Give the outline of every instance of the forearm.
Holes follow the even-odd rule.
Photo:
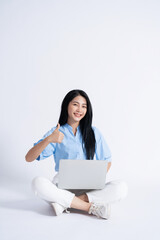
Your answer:
[[[111,166],[111,162],[108,162],[107,168],[107,172],[108,172]]]
[[[46,138],[39,143],[29,150],[25,157],[25,158],[27,162],[31,162],[35,160],[48,145],[50,142],[48,137]]]

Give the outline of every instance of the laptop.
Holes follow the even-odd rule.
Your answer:
[[[61,159],[59,163],[58,187],[62,189],[68,189],[66,190],[73,189],[102,189],[106,186],[105,185],[107,169],[107,161],[105,160],[89,160],[65,159]]]

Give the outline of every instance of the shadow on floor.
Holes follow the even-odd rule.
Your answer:
[[[24,200],[20,200],[0,201],[0,207],[3,208],[11,209],[15,210],[26,211],[30,211],[35,212],[41,215],[50,216],[56,216],[54,210],[50,204],[44,201],[38,200],[38,201],[34,199],[26,199]],[[68,211],[69,211],[72,213],[77,213],[85,215],[88,215],[88,213],[77,209],[69,208],[68,207]],[[66,214],[65,211],[64,213]]]
[[[36,199],[27,199],[25,200],[17,200],[5,201],[1,201],[0,204],[1,208],[5,208],[10,209],[23,211],[30,211],[35,212],[42,215],[49,216],[55,216],[54,210],[53,209],[50,205],[45,202],[37,201],[34,200]]]

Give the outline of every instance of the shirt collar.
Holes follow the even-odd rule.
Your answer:
[[[65,125],[68,129],[73,130],[72,126],[67,123]],[[80,125],[78,125],[77,130],[77,132],[80,128]]]

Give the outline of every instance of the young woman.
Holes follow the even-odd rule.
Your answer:
[[[41,160],[53,155],[55,162],[55,171],[58,172],[60,159],[87,159],[106,160],[108,163],[107,171],[109,171],[111,164],[111,153],[107,144],[102,134],[97,128],[92,126],[92,107],[88,96],[83,90],[76,89],[67,93],[62,103],[60,117],[57,126],[54,127],[44,135],[44,137],[34,144],[34,147],[29,150],[25,158],[27,162],[31,162],[35,160]],[[111,203],[124,199],[127,194],[127,184],[123,181],[114,181],[106,183],[105,188],[101,190],[91,190],[86,192],[78,190],[63,190],[58,188],[58,173],[54,177],[52,181],[43,177],[37,177],[33,179],[32,184],[33,189],[36,195],[50,203],[54,208],[56,215],[59,215],[69,208],[73,208],[82,210],[97,216],[99,218],[108,219],[110,216]]]

